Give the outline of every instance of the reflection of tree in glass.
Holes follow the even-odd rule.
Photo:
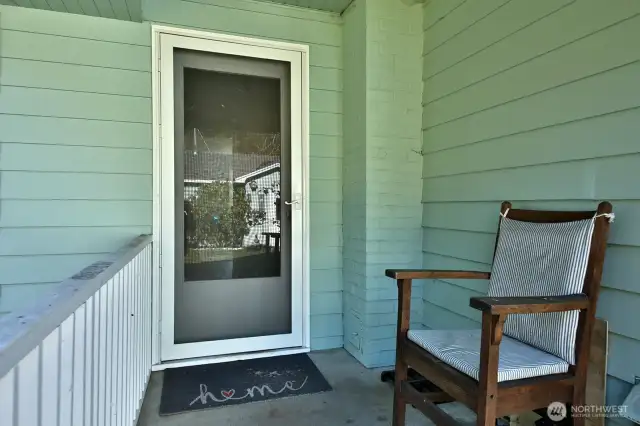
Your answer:
[[[254,137],[247,136],[247,142],[254,138],[253,145],[248,152],[263,155],[268,155],[278,157],[280,156],[281,148],[280,133],[275,134],[261,134],[251,135]],[[238,138],[235,140],[243,140]]]
[[[191,247],[233,248],[242,246],[243,237],[248,234],[250,226],[264,220],[262,213],[251,209],[242,187],[235,187],[233,193],[233,200],[230,199],[229,182],[213,182],[202,185],[199,190],[197,196],[190,200],[190,220],[185,222],[186,239]]]

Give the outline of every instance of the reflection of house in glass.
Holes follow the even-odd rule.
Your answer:
[[[217,238],[206,238],[207,242],[203,243],[201,238],[196,238],[191,231],[203,231],[197,226],[189,226],[195,217],[203,212],[194,212],[194,205],[204,206],[212,227],[209,231],[216,237],[216,230],[220,227],[219,233],[229,232],[219,226],[221,221],[231,220],[226,213],[233,204],[233,192],[238,196],[242,194],[247,203],[248,212],[237,207],[233,211],[236,216],[242,214],[246,218],[233,217],[234,229],[242,233],[237,244],[223,244],[229,247],[245,247],[268,244],[264,233],[280,233],[280,157],[271,155],[230,153],[185,150],[184,155],[185,242],[189,246],[221,246],[213,241]],[[203,191],[203,186],[216,183],[228,186],[228,194],[212,195],[212,191]],[[203,193],[209,196],[208,200],[199,199]],[[195,243],[192,239],[200,241]]]
[[[265,233],[280,233],[280,163],[276,162],[262,167],[243,176],[240,176],[234,180],[234,185],[244,185],[244,189],[252,212],[255,212],[255,217],[250,224],[250,230],[248,235],[243,239],[243,246],[262,245],[270,243],[266,239]]]

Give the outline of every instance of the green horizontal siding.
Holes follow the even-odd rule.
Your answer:
[[[515,207],[542,209],[594,209],[600,199],[612,200],[617,218],[612,227],[597,315],[609,321],[610,337],[608,403],[620,404],[639,370],[636,361],[640,356],[640,335],[636,326],[640,292],[636,277],[640,270],[640,228],[636,220],[640,211],[640,194],[637,183],[640,179],[640,146],[637,141],[640,119],[640,54],[636,42],[640,37],[640,3],[622,0],[610,2],[554,0],[497,2],[455,2],[433,1],[425,7],[423,95],[423,263],[426,268],[490,269],[500,201],[512,200]],[[425,283],[423,322],[429,328],[458,328],[479,327],[480,315],[468,306],[469,297],[486,294],[487,283],[480,280],[436,280]]]
[[[150,25],[13,7],[0,7],[0,60],[2,64],[0,99],[0,257],[0,313],[25,305],[60,281],[124,244],[134,236],[151,231],[152,199]]]

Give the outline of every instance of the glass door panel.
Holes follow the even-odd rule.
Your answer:
[[[291,199],[290,110],[290,63],[176,49],[174,55],[175,253],[174,343],[179,344],[288,334],[292,332],[291,247],[291,208],[283,202]]]

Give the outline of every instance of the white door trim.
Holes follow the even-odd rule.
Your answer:
[[[292,258],[292,266],[299,269],[298,276],[301,276],[302,316],[302,346],[289,349],[296,351],[308,351],[310,346],[309,229],[309,75],[308,46],[269,40],[257,39],[166,26],[152,25],[152,79],[153,101],[153,239],[154,243],[153,320],[154,331],[153,336],[153,364],[160,364],[162,359],[167,357],[162,355],[162,329],[167,327],[166,320],[164,326],[161,313],[163,300],[166,304],[168,297],[162,297],[162,262],[164,257],[162,228],[167,219],[162,217],[162,179],[161,172],[173,173],[173,165],[168,171],[166,162],[168,154],[162,155],[162,123],[160,61],[161,52],[160,41],[161,34],[193,38],[195,43],[203,46],[213,41],[218,47],[227,48],[231,42],[243,56],[250,56],[261,48],[269,50],[272,55],[286,57],[288,52],[296,52],[301,55],[300,75],[302,106],[301,110],[292,112],[291,121],[299,123],[299,143],[294,143],[295,138],[292,131],[292,157],[297,156],[300,160],[302,180],[299,188],[292,187],[292,194],[302,193],[302,218],[299,231],[301,240],[302,252],[299,257]],[[276,351],[265,351],[260,353],[270,356]],[[212,362],[221,357],[206,357]],[[173,235],[164,237],[173,240]]]

